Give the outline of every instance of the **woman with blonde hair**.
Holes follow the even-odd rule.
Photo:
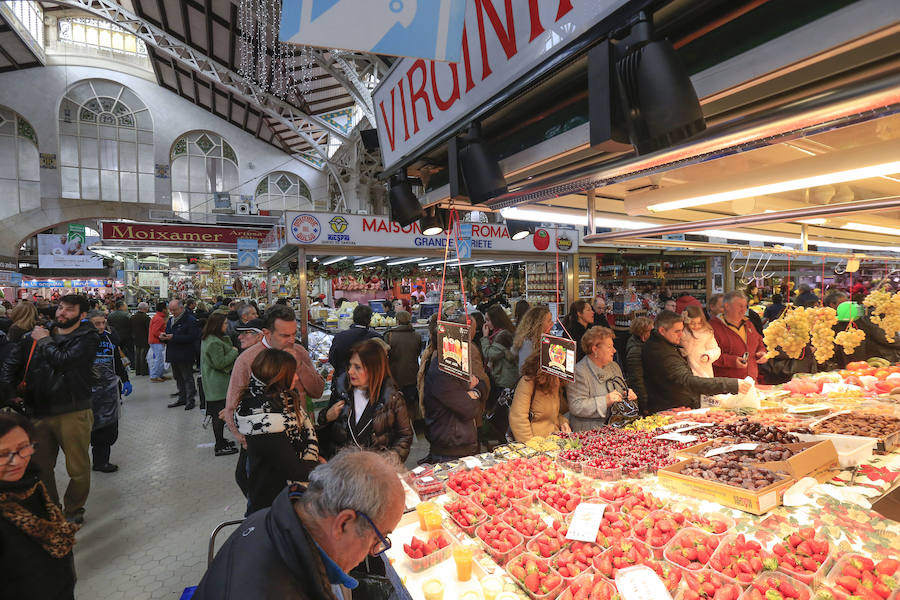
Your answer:
[[[553,319],[549,308],[545,306],[534,306],[527,311],[520,321],[516,330],[512,347],[513,353],[518,355],[518,367],[521,374],[525,362],[539,347],[541,336],[550,332],[553,326]]]
[[[22,300],[13,307],[9,314],[12,324],[9,329],[7,336],[9,342],[15,342],[21,339],[23,335],[32,331],[36,324],[38,315],[37,307],[30,301],[26,300]]]
[[[681,351],[687,360],[694,375],[701,377],[713,377],[713,363],[721,356],[721,351],[716,341],[713,329],[706,319],[701,306],[689,305],[682,314],[685,325],[681,343]]]

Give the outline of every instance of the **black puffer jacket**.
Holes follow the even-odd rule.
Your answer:
[[[679,346],[674,345],[664,338],[657,330],[653,330],[642,351],[642,361],[644,372],[644,378],[648,396],[648,408],[651,414],[672,408],[684,406],[692,408],[700,408],[700,394],[712,395],[724,393],[737,393],[739,383],[737,379],[713,377],[709,378],[694,376],[686,360],[678,350]]]
[[[92,398],[93,364],[99,343],[99,333],[86,319],[72,332],[63,336],[51,335],[37,342],[26,377],[25,406],[33,417],[53,416],[92,408]],[[0,383],[7,399],[16,395],[16,386],[24,373],[32,345],[30,333],[22,338],[17,352],[13,352],[0,368]]]
[[[335,596],[328,581],[323,561],[314,541],[304,527],[294,510],[286,487],[270,507],[250,515],[232,534],[219,551],[193,595],[193,600],[238,600],[272,598],[288,600],[334,600]]]
[[[476,420],[483,407],[483,399],[487,394],[487,385],[481,379],[476,387],[481,396],[475,400],[469,396],[469,383],[443,372],[438,367],[438,361],[433,358],[427,368],[424,382],[423,397],[426,437],[431,445],[431,453],[435,455],[457,457],[478,453],[478,444]]]
[[[378,451],[389,450],[397,453],[402,463],[409,455],[413,433],[407,412],[405,398],[389,379],[383,383],[378,400],[373,406],[371,402],[357,423],[351,412],[354,403],[353,392],[348,380],[348,376],[344,372],[335,382],[328,407],[321,409],[317,419],[317,432],[320,454],[329,459],[343,447],[358,443],[365,448]],[[342,400],[344,405],[337,419],[331,423],[327,422],[326,415],[328,408]],[[354,419],[354,425],[349,424]]]
[[[638,337],[632,335],[627,339],[626,350],[626,376],[628,387],[634,391],[637,397],[639,408],[641,414],[647,414],[647,389],[645,383],[642,357],[644,342]]]

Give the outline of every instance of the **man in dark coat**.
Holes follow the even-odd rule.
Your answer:
[[[390,347],[389,354],[390,371],[395,383],[405,398],[407,406],[407,411],[411,421],[418,405],[418,397],[416,385],[419,365],[418,360],[423,348],[422,338],[414,329],[410,323],[411,317],[409,312],[400,310],[396,314],[398,326],[385,333],[385,340]]]
[[[149,304],[146,302],[140,302],[135,313],[130,317],[130,325],[135,352],[135,360],[134,364],[135,374],[139,376],[145,376],[149,375],[149,368],[147,360],[147,355],[149,351],[149,330],[151,318],[149,316]]]
[[[670,311],[663,311],[657,316],[656,326],[645,343],[642,352],[642,360],[647,391],[649,412],[654,413],[677,407],[700,408],[700,394],[712,395],[726,393],[746,393],[752,384],[741,380],[728,378],[707,378],[694,376],[686,359],[679,351],[684,325],[681,315]]]
[[[128,311],[127,305],[124,300],[120,300],[115,303],[115,310],[110,313],[107,318],[107,323],[108,327],[115,335],[117,339],[114,340],[124,353],[133,369],[134,361],[134,340],[131,328],[130,315]]]
[[[393,466],[378,454],[365,451],[345,451],[311,471],[308,488],[305,493],[295,484],[283,490],[270,507],[254,513],[244,521],[222,546],[194,593],[193,600],[235,600],[257,598],[278,598],[286,600],[349,600],[351,592],[359,583],[348,573],[369,556],[378,557],[391,545],[387,537],[396,526],[404,511],[404,493]],[[386,570],[391,568],[384,559]]]
[[[353,311],[353,323],[350,328],[335,335],[329,353],[329,363],[334,367],[333,382],[343,373],[346,372],[350,358],[350,349],[358,342],[375,337],[380,337],[377,332],[369,327],[373,311],[368,305],[358,305]]]
[[[24,378],[26,387],[22,393],[25,407],[34,420],[36,452],[31,462],[41,470],[41,477],[53,501],[60,504],[54,472],[60,447],[65,455],[67,472],[70,480],[64,496],[63,509],[67,519],[77,523],[83,522],[84,506],[90,491],[91,463],[88,451],[93,420],[92,401],[92,367],[99,343],[99,333],[87,319],[89,303],[86,297],[79,295],[69,295],[60,297],[52,332],[39,325],[21,340],[19,351],[10,354],[0,368],[0,385],[7,400],[17,394],[16,386]]]
[[[177,386],[178,392],[178,399],[167,406],[171,407],[184,406],[186,411],[195,408],[196,398],[196,387],[193,377],[193,366],[196,356],[196,347],[200,340],[201,332],[196,317],[186,309],[180,300],[172,300],[168,306],[171,317],[167,323],[165,333],[160,334],[160,339],[166,346],[166,361],[170,363]]]

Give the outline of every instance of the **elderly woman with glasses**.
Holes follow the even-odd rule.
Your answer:
[[[14,413],[0,413],[0,562],[3,566],[2,589],[4,598],[27,598],[70,599],[74,597],[75,574],[72,550],[78,525],[67,522],[61,510],[52,502],[36,468],[29,466],[35,451],[32,426],[28,420]]]
[[[603,426],[606,422],[610,406],[625,399],[636,400],[636,395],[626,384],[620,366],[614,361],[615,349],[613,344],[614,332],[608,328],[595,326],[587,330],[581,339],[581,343],[585,356],[575,366],[575,381],[568,384],[567,391],[570,415],[569,422],[572,430],[578,432]]]

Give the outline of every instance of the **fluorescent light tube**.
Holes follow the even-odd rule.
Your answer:
[[[364,265],[379,262],[388,258],[389,257],[379,256],[377,257],[373,257],[367,258],[360,260],[356,260],[354,263],[355,266]]]
[[[552,223],[579,226],[587,226],[587,216],[586,211],[548,207],[541,207],[533,205],[526,207],[514,207],[501,209],[501,215],[505,218],[516,220],[531,221],[542,223]],[[639,229],[659,224],[647,222],[595,216],[595,226],[599,227],[619,229]]]
[[[417,257],[415,258],[409,258],[396,260],[386,263],[387,267],[388,266],[400,265],[419,261],[424,260],[424,257]]]
[[[329,259],[325,261],[322,261],[321,265],[329,265],[348,259],[348,257],[346,256],[339,256],[341,257],[337,257]]]
[[[626,213],[638,214],[644,211],[657,212],[700,206],[746,198],[890,175],[900,172],[900,160],[895,159],[900,153],[900,140],[895,139],[866,146],[799,159],[757,169],[743,173],[719,176],[692,183],[646,191],[630,195],[625,200]]]
[[[896,236],[900,236],[900,229],[866,224],[852,222],[848,222],[840,228],[850,230],[871,233],[878,233]]]

